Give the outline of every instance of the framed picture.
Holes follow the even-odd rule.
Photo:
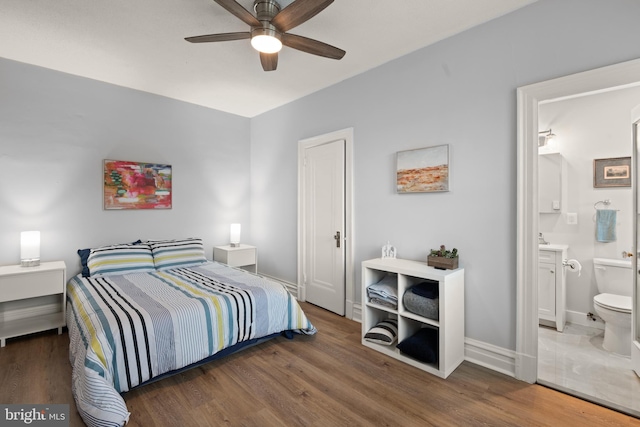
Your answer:
[[[172,170],[171,165],[114,160],[104,160],[104,174],[103,197],[105,210],[142,209],[172,209]]]
[[[396,174],[397,184],[397,193],[444,192],[449,191],[450,176],[449,159],[449,144],[423,148],[397,152],[397,170]]]
[[[617,187],[631,187],[631,157],[618,157],[620,158],[594,159],[594,188]]]

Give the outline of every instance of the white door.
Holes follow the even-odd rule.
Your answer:
[[[339,140],[307,148],[304,154],[304,231],[305,235],[304,254],[304,270],[303,277],[305,289],[306,301],[341,315],[345,315],[345,164],[345,140]]]

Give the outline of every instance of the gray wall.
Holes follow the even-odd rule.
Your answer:
[[[362,260],[379,256],[381,246],[388,240],[397,247],[399,258],[424,260],[429,250],[442,244],[459,249],[466,274],[466,337],[515,350],[516,298],[516,87],[640,57],[640,2],[633,0],[540,0],[539,2],[252,119],[251,128],[252,242],[260,248],[261,271],[294,282],[296,278],[297,141],[348,127],[355,128],[355,261],[358,266]],[[452,177],[450,193],[398,195],[394,190],[396,151],[450,143]],[[356,268],[357,284],[361,273]]]
[[[19,263],[20,253],[20,231],[35,229],[41,231],[41,257],[43,261],[62,259],[66,262],[69,276],[78,272],[80,267],[76,249],[128,241],[139,238],[203,237],[207,248],[207,257],[212,258],[212,245],[229,243],[229,222],[241,222],[249,235],[250,151],[249,119],[166,98],[7,60],[0,59],[0,265]],[[102,165],[104,159],[128,160],[171,164],[173,169],[173,209],[160,211],[104,211],[102,200]]]

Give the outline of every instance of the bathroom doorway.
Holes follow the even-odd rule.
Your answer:
[[[541,103],[581,97],[624,87],[632,87],[640,85],[640,60],[625,63],[524,87],[518,89],[518,269],[517,280],[518,298],[516,357],[516,378],[532,383],[538,382],[538,297],[537,292],[538,270],[538,234],[539,230],[538,187],[538,134],[539,130],[538,109]],[[557,387],[571,393],[592,400],[596,400],[571,390],[572,382],[568,380]],[[636,246],[635,238],[631,243],[633,254]],[[589,367],[581,368],[586,376],[589,372]],[[578,225],[587,221],[578,217]],[[590,205],[593,210],[593,204],[600,200],[595,200]],[[561,214],[559,218],[566,220]],[[587,286],[595,286],[592,282]],[[621,410],[626,408],[615,408]]]
[[[596,272],[613,272],[615,267],[594,266],[594,258],[619,260],[629,264],[629,268],[616,270],[628,274],[628,289],[624,289],[630,297],[633,286],[629,255],[633,253],[634,240],[633,223],[633,195],[630,176],[622,182],[594,180],[594,158],[597,166],[602,163],[629,162],[633,151],[632,136],[630,129],[630,112],[640,101],[640,85],[540,102],[538,109],[538,123],[543,135],[540,139],[538,168],[539,184],[539,231],[550,245],[540,245],[539,278],[541,285],[548,285],[548,275],[555,278],[550,287],[557,293],[543,292],[546,288],[541,286],[539,295],[540,323],[538,341],[538,383],[567,392],[640,417],[640,380],[633,372],[629,355],[631,346],[630,337],[614,354],[612,342],[603,343],[605,323],[594,308],[594,297],[601,293],[614,291],[597,288]],[[612,235],[597,239],[596,212],[614,214]],[[548,249],[563,246],[563,259],[571,260],[571,268],[547,263],[543,255],[559,253]],[[551,301],[561,325],[549,326],[544,295],[563,295]],[[548,157],[557,160],[550,167]],[[551,181],[548,175],[560,178]],[[547,200],[549,194],[554,195],[553,200]],[[550,130],[555,137],[547,138]],[[630,326],[630,314],[626,314]]]

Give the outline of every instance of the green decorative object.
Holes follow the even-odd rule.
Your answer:
[[[459,256],[457,248],[453,248],[452,250],[447,250],[445,245],[441,245],[439,249],[435,250],[431,249],[427,259],[427,264],[437,269],[454,269],[458,268],[458,264]]]

